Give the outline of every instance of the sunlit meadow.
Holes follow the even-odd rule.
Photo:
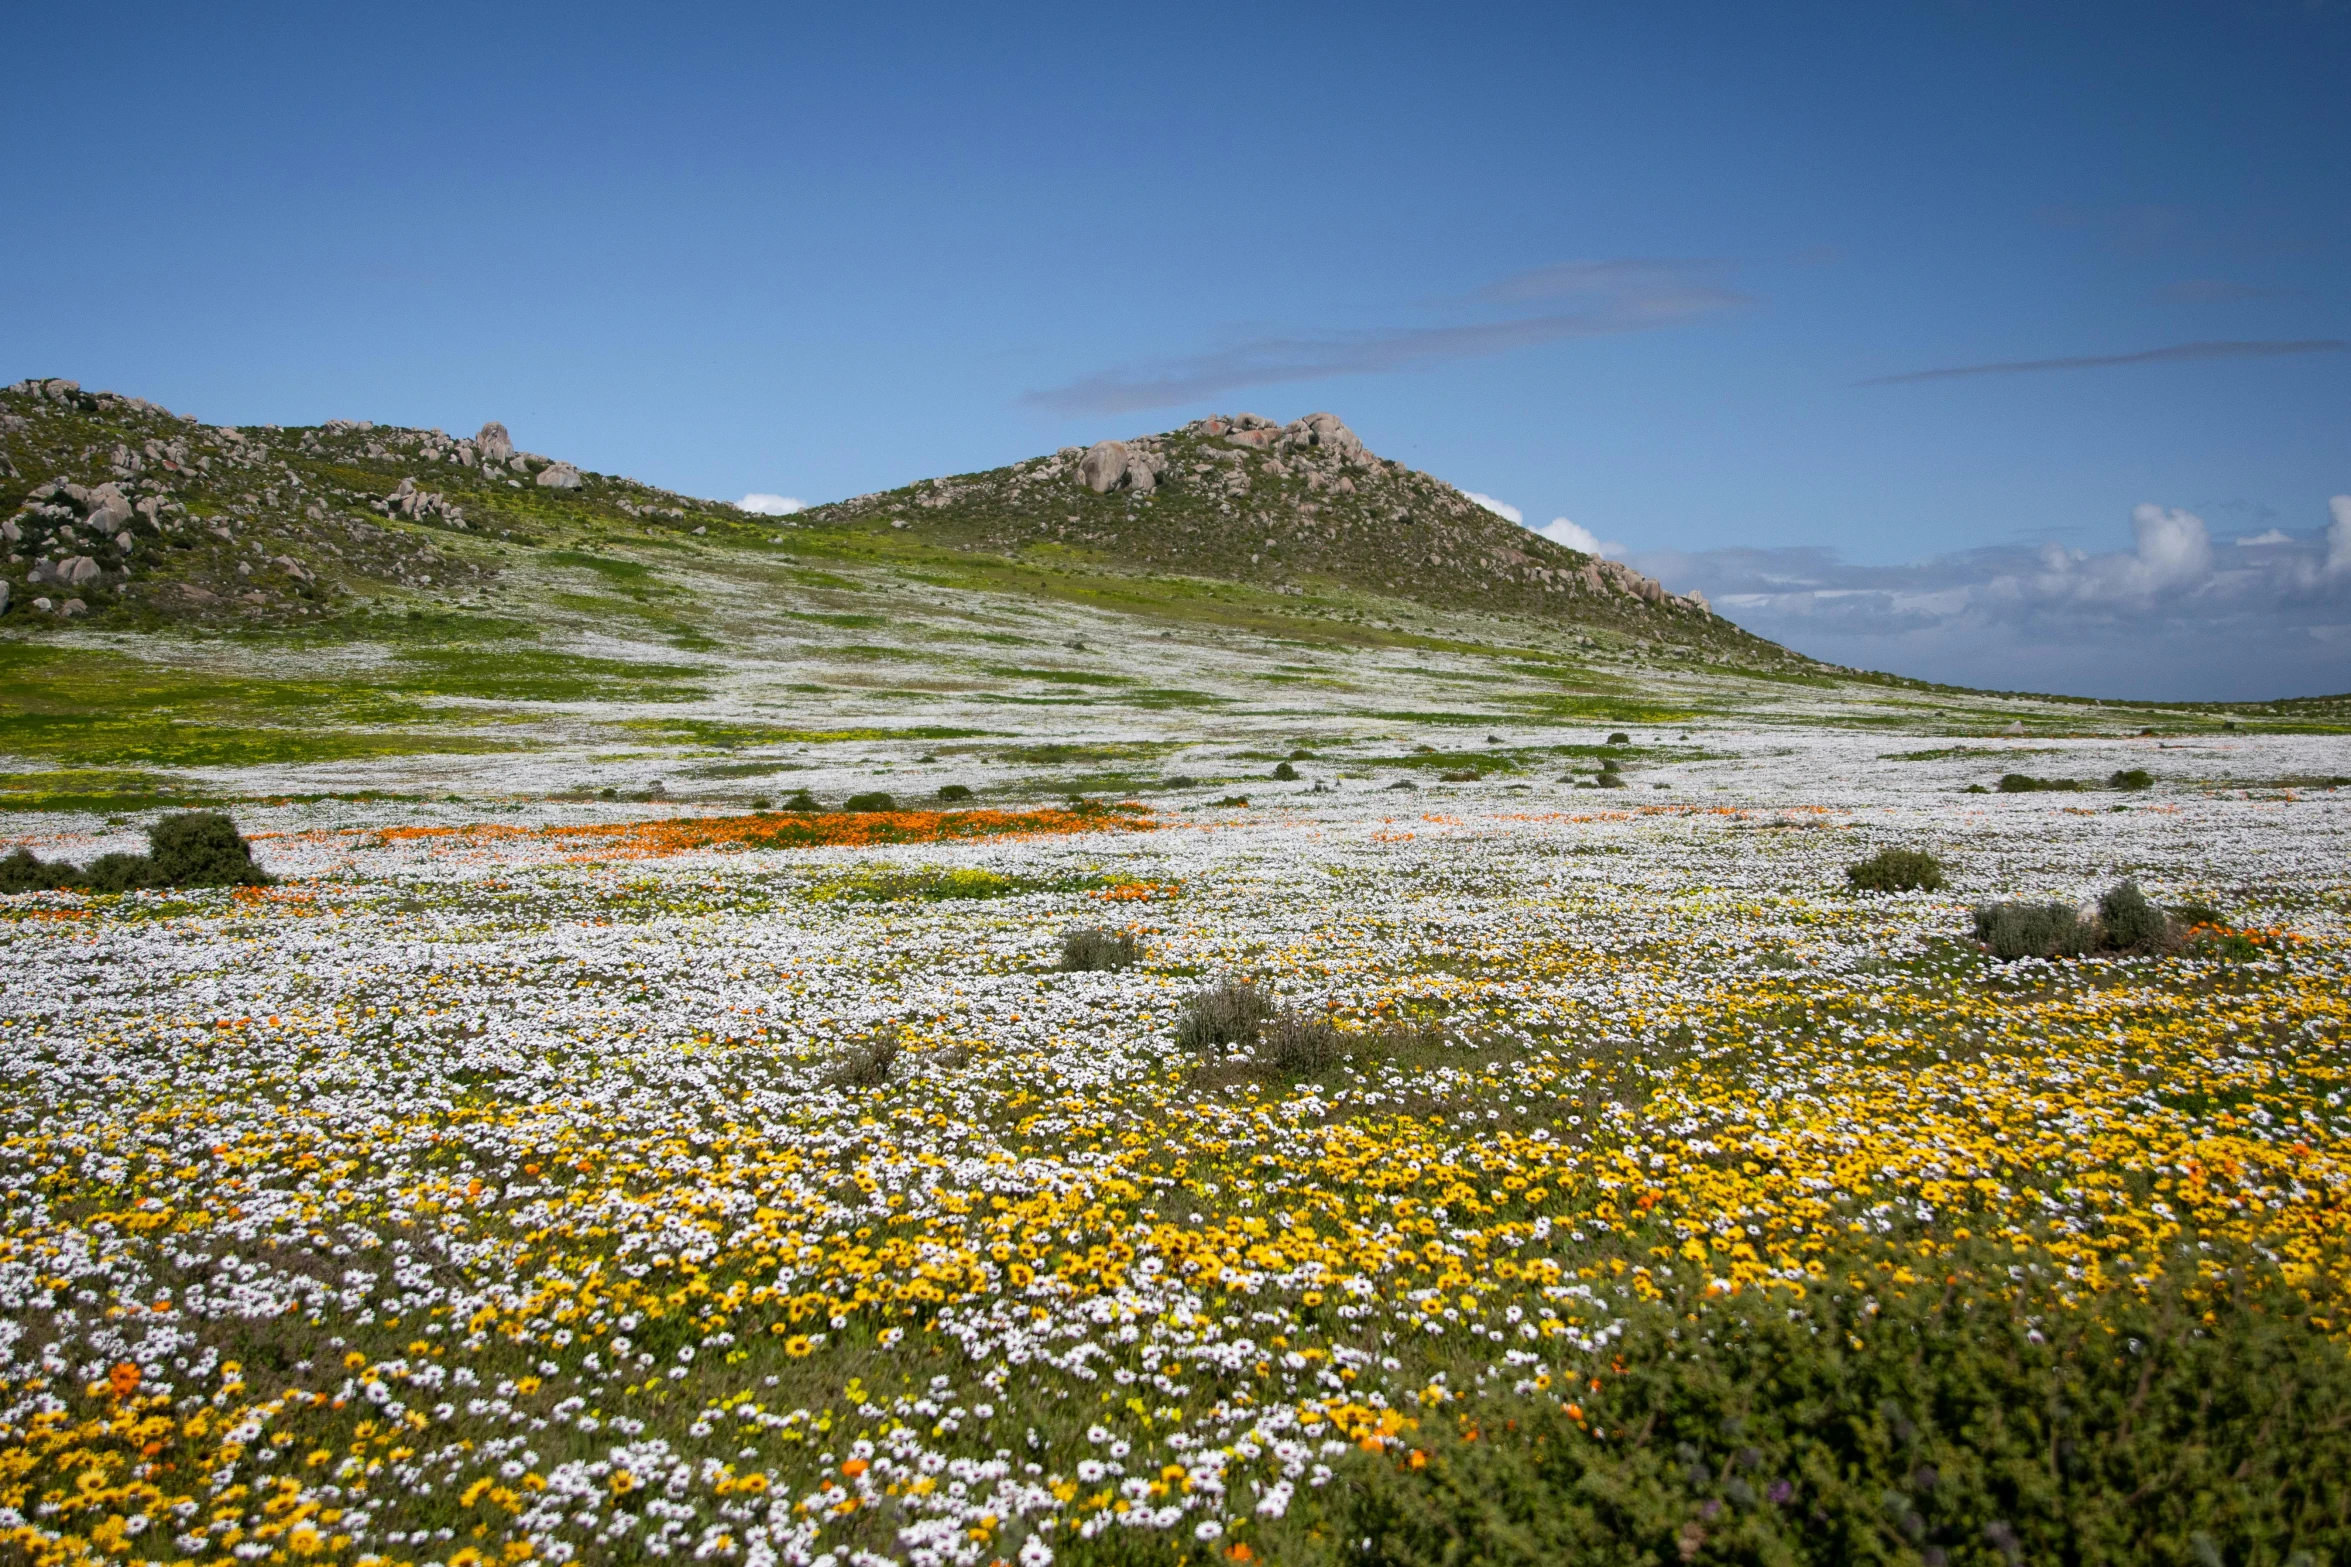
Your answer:
[[[1876,739],[1746,737],[1619,792],[1332,781],[1316,766],[1239,804],[821,820],[523,807],[488,828],[361,803],[242,811],[274,888],[5,899],[0,1037],[0,1556],[28,1560],[880,1563],[1344,1559],[1332,1499],[1370,1472],[1408,1472],[1436,1444],[1542,1413],[1602,1449],[1647,1440],[1610,1412],[1625,1325],[1643,1312],[1765,1300],[1801,1323],[1972,1283],[2056,1314],[2112,1296],[2223,1289],[2247,1265],[2271,1270],[2338,1346],[2351,1337],[2345,865],[2351,806],[2328,789],[2171,787],[2129,795],[1964,795],[1965,766],[1888,758]],[[2172,955],[1997,964],[1969,939],[1971,905],[2002,895],[2084,900],[2126,874],[2162,901],[2217,910],[2216,929]],[[1175,1043],[1187,999],[1228,976],[1338,1025],[1344,1058],[1304,1074]],[[1805,1477],[1725,1472],[1691,1497],[1683,1560],[1724,1508],[1803,1510]],[[1932,849],[1953,871],[1942,892],[1855,895],[1842,868],[1886,845]],[[1060,933],[1076,924],[1133,932],[1144,959],[1115,972],[1059,973]],[[2332,772],[2337,741],[2271,738],[2237,746],[2248,778]],[[2095,775],[2153,755],[2103,741],[2064,761]],[[900,1048],[878,1085],[841,1067],[879,1038]]]

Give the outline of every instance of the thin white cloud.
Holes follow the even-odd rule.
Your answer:
[[[1675,325],[1744,304],[1748,299],[1699,274],[1718,270],[1720,263],[1629,260],[1564,264],[1515,275],[1454,303],[1454,308],[1522,305],[1571,296],[1584,305],[1573,312],[1454,324],[1347,331],[1306,331],[1251,339],[1220,350],[1118,367],[1024,396],[1024,404],[1057,413],[1113,413],[1197,403],[1239,388],[1347,375],[1387,372],[1500,353],[1541,343],[1635,332]]]
[[[2233,542],[2240,547],[2254,547],[2293,543],[2292,536],[2281,530],[2273,527],[2260,534],[2240,537]]]
[[[1524,519],[1520,509],[1489,495],[1473,491],[1463,491],[1466,497],[1485,509],[1514,523],[1523,525]]]
[[[1969,377],[2115,367],[2185,360],[2241,358],[2351,351],[2351,341],[2339,339],[2308,340],[2196,342],[2128,353],[1989,363],[1931,369],[1869,378],[1854,384],[1861,386],[1879,386]]]
[[[796,498],[781,495],[753,492],[734,503],[737,509],[757,515],[778,516],[793,514],[806,509],[806,503]]]
[[[2278,528],[2247,542],[2259,547],[2217,551],[2203,517],[2150,503],[2132,510],[2130,547],[2096,552],[2058,545],[1989,548],[1900,566],[1857,566],[1819,548],[1639,553],[1630,561],[1674,591],[1702,590],[1720,613],[1755,632],[1830,661],[1983,687],[2177,699],[2248,699],[2351,691],[2351,494],[2330,499],[2328,525],[2298,533]]]

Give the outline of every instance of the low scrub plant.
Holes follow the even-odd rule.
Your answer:
[[[974,791],[968,786],[960,784],[949,784],[941,787],[937,792],[937,796],[940,800],[950,802],[966,801],[974,798]]]
[[[2005,794],[2033,792],[2078,792],[2088,787],[2081,780],[2058,778],[2041,778],[2014,772],[2001,776],[1996,791]]]
[[[2136,791],[2148,789],[2155,781],[2152,774],[2143,769],[2116,770],[2108,779],[2109,788],[2126,791]]]
[[[2037,903],[2006,901],[1977,908],[1974,912],[1975,938],[1989,947],[1995,957],[2005,962],[2028,957],[2045,959],[2082,955],[2095,945],[2095,930],[2072,905],[2057,902]]]
[[[1800,1305],[1764,1289],[1669,1298],[1637,1312],[1588,1375],[1535,1400],[1465,1400],[1375,1452],[1350,1453],[1296,1522],[1335,1544],[1312,1560],[1404,1567],[1736,1562],[1808,1567],[1859,1562],[2086,1564],[2344,1561],[2351,1542],[2340,1477],[2351,1470],[2351,1365],[2310,1305],[2255,1259],[2168,1270],[2153,1290],[2082,1291],[2029,1277],[2011,1284],[1996,1245],[1977,1241],[1938,1261],[1931,1288],[1851,1288],[1893,1266],[1859,1249],[1835,1256]]]
[[[1256,1046],[1266,1022],[1275,1015],[1276,1009],[1270,998],[1245,980],[1224,980],[1195,994],[1178,1021],[1176,1038],[1179,1045],[1192,1052],[1226,1054]]]
[[[1936,857],[1923,851],[1889,848],[1846,869],[1846,877],[1852,890],[1881,892],[1930,891],[1941,889],[1945,881],[1943,867]]]
[[[1276,781],[1295,781],[1299,776],[1297,769],[1291,762],[1286,760],[1277,764],[1271,775]]]
[[[1282,1073],[1307,1074],[1322,1071],[1337,1063],[1343,1054],[1345,1039],[1328,1015],[1286,1007],[1276,1013],[1263,1024],[1254,1057],[1262,1064]]]
[[[119,851],[100,856],[85,869],[63,861],[44,862],[22,847],[0,861],[0,894],[71,887],[110,894],[143,888],[246,886],[268,885],[274,880],[254,862],[250,845],[225,813],[193,810],[163,816],[149,830],[149,852],[142,854]]]
[[[1059,969],[1064,972],[1100,972],[1120,970],[1134,966],[1142,957],[1141,943],[1132,933],[1099,927],[1074,927],[1062,933]]]
[[[896,1029],[885,1028],[876,1031],[854,1042],[841,1053],[828,1074],[828,1080],[842,1086],[868,1088],[881,1086],[887,1083],[903,1051],[903,1047]]]
[[[2065,903],[2001,902],[1978,907],[1973,914],[1975,935],[1999,959],[2079,957],[2093,952],[2148,953],[2170,950],[2178,943],[2178,927],[2166,912],[2146,899],[2133,881],[2127,879],[2102,894],[2096,912],[2088,915]]]
[[[846,812],[894,812],[897,807],[893,795],[884,791],[868,791],[851,795],[843,803],[841,809]]]

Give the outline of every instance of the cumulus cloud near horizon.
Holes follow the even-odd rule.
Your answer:
[[[776,516],[789,515],[807,509],[807,503],[797,498],[775,494],[752,492],[734,503],[738,510],[758,515]]]
[[[1479,506],[1515,524],[1524,524],[1523,514],[1520,509],[1496,498],[1479,492],[1464,490],[1462,494]]]
[[[2129,546],[2091,551],[2062,545],[1997,546],[1896,566],[1857,566],[1820,547],[1639,552],[1630,561],[1675,591],[1702,590],[1719,613],[1750,630],[1825,660],[1971,686],[2148,699],[2245,700],[2351,691],[2351,494],[2331,497],[2325,525],[2299,532],[2278,528],[2232,540],[2222,552],[2203,516],[2149,502],[2131,511]]]
[[[1556,517],[1548,524],[1533,530],[1541,536],[1565,547],[1590,555],[1614,558],[1623,554],[1624,545],[1616,541],[1602,541],[1587,528],[1564,517]]]

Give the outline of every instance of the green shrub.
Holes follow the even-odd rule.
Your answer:
[[[1303,1074],[1318,1072],[1336,1064],[1343,1052],[1344,1038],[1326,1014],[1283,1008],[1264,1023],[1255,1052],[1257,1061],[1280,1072]]]
[[[2045,779],[2019,773],[2009,773],[2002,776],[1996,789],[2001,793],[2046,792],[2079,792],[2086,786],[2077,779]]]
[[[2224,927],[2227,923],[2225,916],[2212,905],[2199,901],[2192,901],[2187,903],[2172,906],[2170,912],[2181,925],[2187,927],[2203,926]]]
[[[1606,743],[1610,745],[1621,745],[1630,743],[1630,737],[1628,733],[1621,731],[1609,733]]]
[[[42,890],[49,890],[82,885],[83,878],[79,867],[63,861],[42,861],[28,849],[20,847],[0,860],[0,895]]]
[[[1939,890],[1944,884],[1943,867],[1933,855],[1920,851],[1889,848],[1848,868],[1845,873],[1852,890],[1887,892]]]
[[[153,878],[144,885],[184,887],[269,884],[273,880],[254,863],[249,842],[238,833],[231,819],[221,812],[180,812],[162,817],[149,831]]]
[[[2151,787],[2155,780],[2151,774],[2143,769],[2127,769],[2114,772],[2108,780],[2109,786],[2118,790],[2133,791],[2143,790]]]
[[[841,809],[846,812],[890,812],[896,810],[896,802],[890,793],[882,791],[868,791],[851,795],[843,803]]]
[[[1283,781],[1294,781],[1299,777],[1299,773],[1293,764],[1287,760],[1281,762],[1274,768],[1271,776],[1276,780]]]
[[[806,787],[796,790],[790,798],[786,800],[782,808],[787,811],[804,812],[817,812],[823,810],[821,803]]]
[[[2351,1358],[2311,1319],[2313,1308],[2258,1262],[2203,1282],[2192,1264],[2166,1268],[2151,1292],[2083,1290],[2008,1274],[1994,1245],[1976,1241],[1937,1265],[1929,1288],[1842,1287],[1848,1273],[1881,1280],[1887,1262],[1858,1251],[1837,1256],[1798,1306],[1778,1291],[1671,1299],[1631,1314],[1621,1338],[1547,1398],[1476,1401],[1422,1414],[1405,1447],[1345,1458],[1332,1484],[1309,1493],[1291,1528],[1340,1543],[1308,1560],[1411,1567],[1739,1563],[1815,1567],[1849,1563],[2082,1564],[2311,1563],[2351,1560],[2342,1476],[2351,1473]]]
[[[902,1044],[896,1028],[881,1028],[854,1042],[843,1051],[828,1074],[828,1080],[841,1086],[858,1087],[879,1087],[887,1082],[902,1052]]]
[[[1177,1023],[1176,1042],[1189,1051],[1204,1052],[1212,1049],[1229,1054],[1235,1046],[1254,1047],[1266,1022],[1276,1011],[1270,999],[1246,981],[1225,980],[1195,994]]]
[[[1977,908],[1974,912],[1975,938],[1989,946],[1994,956],[2005,961],[2028,957],[2047,958],[2082,955],[2095,944],[2096,931],[2070,904],[2002,902]]]
[[[1062,933],[1059,969],[1065,972],[1103,972],[1131,968],[1142,956],[1141,944],[1133,934],[1099,927],[1074,927]]]
[[[959,784],[949,784],[941,787],[937,792],[939,800],[952,802],[969,800],[974,797],[974,792],[970,787]]]
[[[1611,770],[1605,770],[1594,780],[1596,787],[1604,789],[1613,789],[1630,787],[1621,773]]]
[[[2112,950],[2153,950],[2164,944],[2170,933],[2170,922],[2164,911],[2148,902],[2133,881],[2125,879],[2101,898],[2102,944]]]
[[[102,855],[90,864],[86,873],[87,884],[92,891],[103,893],[119,893],[163,884],[159,879],[154,861],[146,855],[118,851]]]

